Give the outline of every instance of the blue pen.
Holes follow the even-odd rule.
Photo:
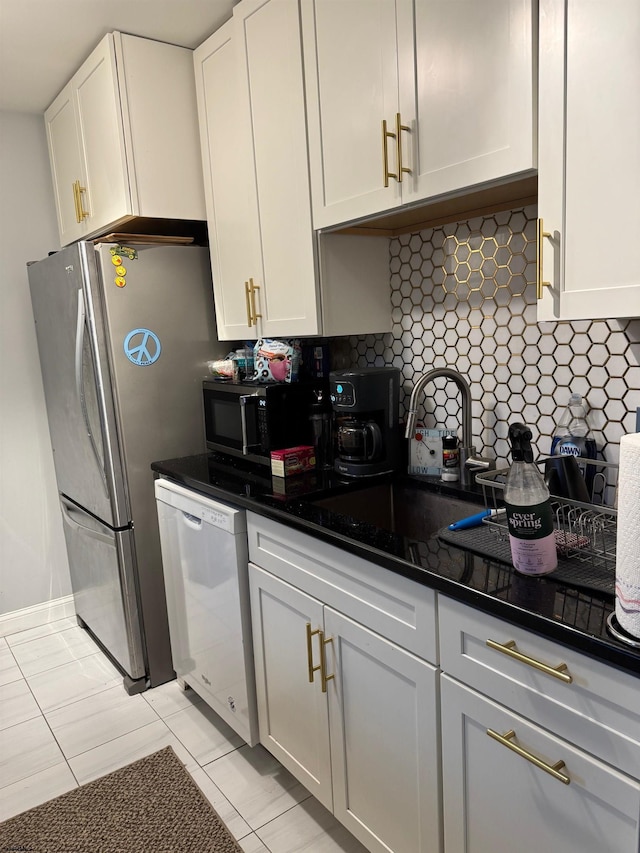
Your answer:
[[[494,517],[505,512],[505,509],[486,509],[474,515],[465,518],[449,525],[447,529],[454,531],[472,528],[481,525],[484,519],[487,518]]]

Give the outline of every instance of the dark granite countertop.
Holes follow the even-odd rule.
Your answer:
[[[232,457],[209,453],[176,459],[154,462],[151,467],[154,472],[203,494],[258,513],[336,546],[493,615],[526,628],[635,675],[640,675],[640,651],[617,640],[608,633],[606,619],[614,610],[614,595],[590,590],[555,580],[553,575],[542,578],[521,576],[505,563],[484,558],[440,541],[433,530],[411,523],[410,507],[400,524],[389,524],[384,517],[384,499],[368,502],[382,513],[379,519],[362,520],[347,514],[355,492],[366,487],[377,487],[376,496],[382,496],[393,486],[394,494],[438,493],[451,500],[470,502],[468,511],[460,512],[452,520],[472,514],[485,504],[481,489],[463,489],[457,484],[444,484],[433,478],[416,478],[397,474],[359,480],[347,480],[332,472],[313,472],[284,479],[271,477],[269,470]],[[337,511],[335,497],[350,494]],[[332,503],[333,509],[323,506],[323,502]],[[451,504],[459,510],[467,507]]]

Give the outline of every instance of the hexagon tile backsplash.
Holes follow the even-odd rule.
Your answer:
[[[393,365],[402,369],[401,419],[405,414],[412,386],[420,374],[433,367],[452,367],[462,374],[472,387],[474,444],[480,453],[496,457],[499,465],[508,463],[508,425],[520,419],[531,427],[537,452],[548,454],[554,427],[566,406],[571,392],[581,393],[586,400],[591,426],[606,460],[618,462],[620,436],[635,430],[636,409],[640,404],[640,320],[581,321],[568,323],[537,323],[535,287],[536,257],[536,206],[531,206],[390,239],[391,298],[393,326],[390,334],[349,337],[352,366]],[[438,379],[425,389],[421,421],[427,426],[454,428],[459,425],[460,392],[450,380]]]

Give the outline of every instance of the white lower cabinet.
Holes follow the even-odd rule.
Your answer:
[[[334,815],[372,851],[440,851],[438,718],[437,705],[437,669],[337,612],[324,607],[324,628],[329,674],[336,677],[326,685],[328,690]]]
[[[323,579],[319,552],[342,553],[301,533],[286,541],[293,531],[269,522],[258,533],[249,521],[250,560],[270,546],[272,569],[281,556],[289,555],[282,572],[291,575],[286,581],[252,562],[249,566],[260,741],[371,853],[439,853],[442,849],[439,752],[438,668],[347,615],[362,606],[362,594],[368,592],[364,579],[356,594],[347,557],[341,571],[327,562],[327,579],[331,578],[331,593],[342,599],[338,610],[307,591]],[[373,601],[380,593],[372,576],[368,593]],[[413,603],[402,604],[402,618],[407,618]],[[397,608],[403,600],[403,589],[390,604]]]
[[[443,783],[445,850],[457,853],[529,853],[637,853],[639,847],[640,783],[444,674],[441,679]]]
[[[637,678],[542,636],[471,607],[306,534],[249,512],[247,518],[251,602],[260,742],[373,853],[640,853],[640,721]]]
[[[250,576],[260,735],[261,743],[371,851],[406,853],[440,850],[437,684],[436,668],[271,574],[250,563]]]
[[[308,646],[313,638],[307,639],[306,625],[322,625],[323,616],[321,603],[250,563],[249,570],[257,686],[260,741],[327,809],[332,810],[331,772],[328,710],[326,697],[315,683],[309,683]],[[316,661],[319,652],[316,644]]]
[[[438,602],[440,646],[444,840],[446,853],[541,853],[638,853],[640,847],[640,717],[638,713],[638,679],[516,626],[440,595]]]

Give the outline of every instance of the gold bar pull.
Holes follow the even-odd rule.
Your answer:
[[[79,209],[80,221],[90,216],[90,212],[85,211],[83,207],[82,198],[82,194],[87,192],[86,187],[81,186],[78,180],[77,194],[78,192],[78,203]]]
[[[249,286],[249,281],[244,282],[246,304],[247,318],[247,324],[250,328],[254,324],[251,311],[250,291]]]
[[[74,181],[72,185],[72,190],[73,192],[76,221],[79,224],[82,220],[80,214],[79,202],[78,189],[79,185],[79,181]]]
[[[308,679],[310,683],[314,683],[314,672],[321,669],[321,677],[322,675],[322,651],[321,654],[321,663],[314,667],[313,660],[312,637],[319,634],[322,639],[322,633],[319,628],[313,631],[311,629],[311,623],[306,623],[307,652],[308,662]]]
[[[560,680],[567,684],[571,684],[573,680],[566,663],[562,663],[555,667],[550,666],[526,655],[517,650],[515,641],[510,641],[506,643],[502,644],[488,638],[485,645],[508,656],[518,661],[534,668]]]
[[[537,223],[537,267],[536,296],[537,300],[543,299],[543,287],[552,287],[551,282],[543,280],[543,244],[544,238],[552,238],[552,233],[544,231],[543,218],[538,218]]]
[[[401,132],[403,131],[410,132],[410,127],[402,124],[401,121],[401,113],[396,113],[396,131],[395,136],[396,140],[397,156],[398,180],[401,183],[403,179],[403,173],[408,174],[412,173],[411,169],[403,166],[402,147],[402,141]]]
[[[389,187],[389,178],[398,179],[398,174],[389,172],[388,161],[388,138],[396,139],[396,134],[387,130],[387,124],[386,120],[382,120],[382,138],[383,160],[383,170],[384,186]]]
[[[320,630],[320,669],[322,689],[323,694],[327,692],[327,682],[330,680],[335,679],[335,674],[327,675],[326,672],[326,645],[333,644],[333,638],[325,639],[324,633]]]
[[[555,779],[566,785],[570,784],[571,780],[569,776],[560,772],[565,766],[565,762],[561,760],[552,765],[550,765],[526,750],[514,743],[512,739],[515,738],[515,730],[510,730],[501,735],[497,732],[491,729],[487,729],[486,733],[492,738],[550,775]]]
[[[255,292],[260,289],[260,286],[254,284],[253,280],[251,277],[249,280],[249,285],[251,301],[251,305],[253,320],[253,324],[257,326],[257,319],[262,317],[262,313],[257,313],[256,308]]]

